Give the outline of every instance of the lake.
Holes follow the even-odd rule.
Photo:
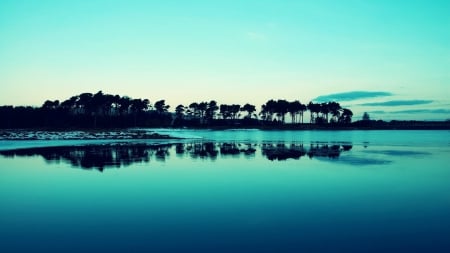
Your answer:
[[[450,252],[450,131],[337,131],[175,130],[155,129],[159,133],[188,138],[177,140],[119,141],[0,141],[0,251],[5,252],[85,252],[96,251],[119,252]]]

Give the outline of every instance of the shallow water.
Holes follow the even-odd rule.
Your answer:
[[[213,131],[171,130],[169,133],[199,138],[175,142],[118,142],[80,144],[61,142],[62,147],[47,147],[30,144],[28,149],[0,151],[0,247],[6,252],[69,252],[92,251],[127,252],[405,252],[448,252],[450,248],[450,131],[346,131],[338,132],[316,131]],[[10,148],[24,144],[8,143]]]

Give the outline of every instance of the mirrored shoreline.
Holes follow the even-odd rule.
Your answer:
[[[165,161],[174,155],[179,158],[211,160],[213,161],[222,158],[254,158],[257,153],[266,159],[271,161],[298,160],[303,157],[311,159],[315,158],[338,159],[342,153],[350,151],[353,147],[351,143],[340,144],[332,143],[288,143],[284,142],[268,143],[212,142],[193,142],[191,143],[149,144],[141,143],[116,143],[70,146],[29,148],[23,149],[0,151],[0,156],[7,158],[39,156],[50,162],[62,162],[85,169],[96,169],[100,171],[109,168],[118,168],[128,166],[135,163],[147,163],[152,160],[161,161]]]

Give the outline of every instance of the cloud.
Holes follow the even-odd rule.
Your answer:
[[[383,97],[388,96],[392,96],[393,94],[389,92],[375,91],[353,91],[349,92],[337,93],[326,95],[322,95],[312,100],[318,102],[337,101],[350,101],[368,98]]]
[[[372,111],[368,113],[381,114],[425,114],[423,113],[432,114],[450,114],[450,109],[414,109],[412,110],[407,110],[389,111],[382,111],[380,110],[376,111]]]
[[[403,106],[416,105],[420,105],[429,104],[433,102],[433,100],[392,100],[390,101],[380,102],[376,102],[360,104],[362,106]]]
[[[379,114],[384,114],[388,112],[381,110],[376,110],[374,111],[370,111],[370,113]]]
[[[267,38],[265,34],[256,32],[248,32],[246,36],[252,40],[266,40]]]

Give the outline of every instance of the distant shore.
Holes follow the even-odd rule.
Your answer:
[[[86,129],[58,128],[54,129],[40,128],[30,128],[28,129],[0,129],[0,140],[130,140],[163,139],[182,139],[180,138],[171,136],[167,134],[159,134],[156,129],[150,128],[116,128],[110,129],[106,128]],[[450,121],[436,121],[432,122],[422,121],[393,121],[389,122],[379,121],[361,121],[346,125],[336,125],[326,124],[327,125],[307,124],[247,125],[237,124],[223,126],[207,126],[185,127],[181,129],[198,130],[203,130],[207,129],[217,131],[235,129],[254,129],[272,131],[294,130],[303,131],[315,130],[322,131],[341,131],[364,130],[450,130]],[[180,129],[167,127],[157,129]]]
[[[271,126],[267,127],[263,126],[259,129],[265,129],[269,130],[273,129],[280,130],[342,130],[450,130],[450,121],[392,121],[388,122],[384,121],[358,121],[347,125],[337,125],[329,124],[323,125],[311,124],[291,125],[289,124],[277,126],[275,128]]]

